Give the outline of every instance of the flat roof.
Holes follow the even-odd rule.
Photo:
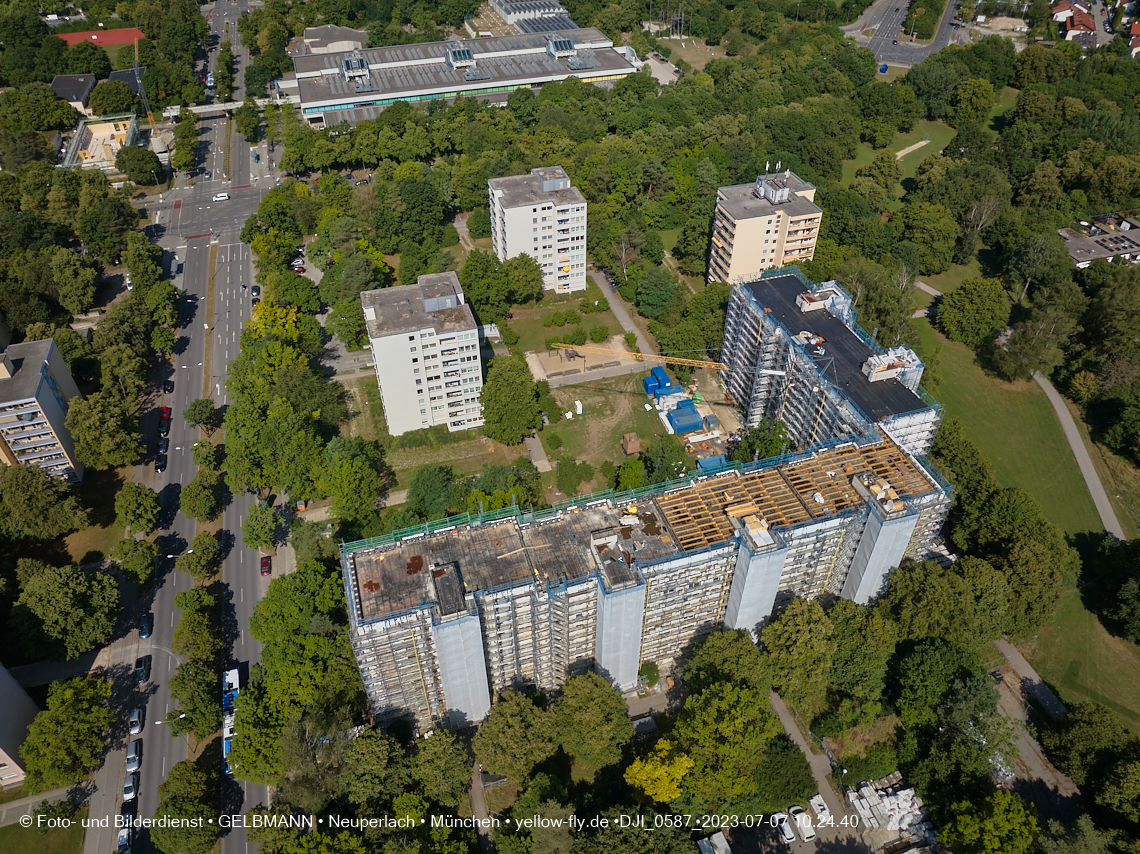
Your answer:
[[[867,502],[850,483],[854,476],[866,473],[890,483],[902,499],[924,496],[942,488],[887,436],[875,444],[831,449],[743,475],[731,472],[662,494],[641,497],[631,504],[611,507],[608,498],[593,502],[584,495],[579,506],[565,509],[552,519],[522,524],[515,518],[475,525],[464,524],[428,535],[416,535],[391,544],[346,551],[350,583],[355,593],[353,620],[365,623],[430,603],[438,606],[444,616],[466,608],[465,595],[531,579],[535,585],[555,584],[599,573],[611,590],[635,581],[634,561],[644,563],[729,541],[735,533],[731,519],[754,514],[775,528],[787,528],[835,516]]]
[[[1124,254],[1130,255],[1140,253],[1140,244],[1129,232],[1112,232],[1086,237],[1070,227],[1057,232],[1063,238],[1071,258],[1076,263],[1085,263],[1098,258],[1108,259]]]
[[[846,397],[875,423],[887,417],[926,409],[929,405],[895,378],[872,383],[862,374],[862,365],[875,353],[839,319],[824,309],[804,313],[796,304],[797,295],[808,292],[799,278],[791,274],[781,274],[742,284],[762,307],[769,310],[772,318],[778,320],[793,336],[804,330],[824,339],[823,343],[811,346],[810,351],[818,366]]]
[[[344,80],[339,67],[351,52],[337,52],[293,57],[302,107],[310,113],[381,106],[396,100],[429,96],[446,97],[486,94],[502,87],[535,84],[577,76],[587,81],[592,77],[634,73],[637,69],[612,47],[612,41],[593,27],[558,32],[573,42],[577,55],[557,59],[546,52],[547,34],[526,34],[463,40],[461,45],[471,51],[475,66],[452,68],[447,64],[447,42],[368,48],[359,51],[368,66],[368,74],[359,79]]]
[[[619,586],[632,578],[632,558],[650,559],[678,552],[677,542],[661,523],[659,511],[639,501],[642,514],[636,523],[622,525],[625,512],[600,505],[566,512],[553,520],[521,527],[515,519],[458,528],[378,548],[353,551],[348,556],[352,582],[358,598],[358,619],[365,622],[430,602],[439,606],[444,616],[466,608],[454,587],[446,579],[457,578],[465,595],[532,578],[536,584],[555,584],[601,572],[612,586]],[[600,540],[607,540],[604,548],[594,544]]]
[[[769,215],[778,211],[790,217],[796,217],[822,212],[820,208],[813,202],[797,194],[816,189],[813,185],[803,180],[793,173],[778,172],[759,176],[758,180],[763,179],[790,190],[788,202],[775,204],[769,200],[756,196],[756,182],[718,188],[718,203],[734,220],[745,219]]]
[[[557,205],[572,204],[586,204],[586,199],[573,184],[568,189],[544,191],[541,184],[542,180],[569,179],[561,165],[553,167],[540,167],[525,175],[508,176],[490,179],[488,183],[491,189],[503,194],[503,205],[506,209],[540,203],[552,202]]]
[[[14,372],[12,378],[0,378],[0,405],[35,399],[41,380],[41,367],[44,361],[48,359],[54,344],[51,338],[9,345],[3,352],[3,357],[7,357]]]
[[[415,285],[399,286],[362,292],[360,296],[370,338],[379,338],[398,333],[432,327],[439,333],[477,329],[471,308],[464,302],[463,293],[457,275],[453,272],[420,276]],[[438,307],[429,309],[424,300],[433,301]]]

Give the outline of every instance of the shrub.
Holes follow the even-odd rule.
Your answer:
[[[499,327],[503,343],[509,347],[515,346],[520,342],[520,337],[509,324],[501,323]]]
[[[550,450],[559,450],[563,445],[563,438],[557,433],[552,432],[547,435],[546,444]]]
[[[859,782],[875,780],[893,773],[898,767],[898,758],[894,747],[890,744],[878,743],[868,747],[863,754],[853,754],[840,757],[840,770],[837,775],[842,775],[842,768],[848,772],[843,776],[849,785],[855,785]]]
[[[627,344],[631,351],[636,353],[640,351],[637,341],[636,334],[632,332],[626,332],[624,336]]]
[[[467,222],[468,230],[473,238],[485,238],[491,236],[491,221],[488,208],[478,208],[470,214]]]
[[[458,231],[453,223],[448,223],[443,226],[442,235],[440,241],[440,246],[445,248],[457,245],[459,241]]]
[[[592,342],[599,343],[606,342],[610,336],[610,328],[605,324],[595,324],[589,331],[589,337]]]
[[[638,674],[643,677],[650,688],[656,685],[660,677],[659,669],[655,662],[651,661],[647,661],[642,663],[641,667]]]
[[[572,330],[563,337],[565,343],[573,345],[585,345],[587,338],[587,334],[585,328],[579,325]]]

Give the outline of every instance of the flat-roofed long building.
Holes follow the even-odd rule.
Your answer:
[[[730,394],[741,408],[744,422],[752,427],[765,418],[784,423],[790,439],[798,449],[875,434],[880,428],[910,453],[927,453],[941,419],[941,407],[920,388],[924,364],[910,348],[883,348],[858,326],[851,296],[837,282],[811,283],[795,268],[767,271],[754,280],[734,285],[727,312],[721,359],[730,369],[721,373]]]
[[[612,41],[595,27],[560,31],[372,48],[294,57],[294,73],[281,81],[282,92],[299,96],[302,116],[312,125],[326,127],[376,118],[386,107],[397,101],[417,102],[465,96],[504,103],[511,92],[520,88],[538,88],[546,83],[575,77],[596,84],[611,83],[639,70],[635,53],[628,47],[615,48]]]
[[[410,715],[422,726],[460,726],[483,719],[500,691],[521,684],[556,691],[568,675],[594,669],[624,691],[636,687],[641,662],[674,660],[695,640],[719,627],[757,630],[775,609],[792,597],[842,596],[864,604],[878,595],[892,566],[927,554],[949,507],[950,489],[928,462],[911,455],[880,433],[839,447],[773,459],[711,476],[697,476],[635,493],[584,496],[546,512],[499,511],[342,546],[351,640],[374,715],[383,720]]]
[[[542,268],[544,289],[563,293],[585,290],[587,202],[561,166],[533,168],[530,174],[489,179],[488,183],[493,249],[501,262],[525,253],[534,258]]]

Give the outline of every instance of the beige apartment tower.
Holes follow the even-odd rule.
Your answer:
[[[763,271],[813,259],[823,211],[814,203],[816,188],[789,171],[759,175],[754,184],[743,184],[719,188],[710,245],[708,280],[734,283],[753,280]]]

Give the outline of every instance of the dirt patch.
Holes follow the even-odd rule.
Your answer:
[[[831,745],[837,756],[842,756],[865,753],[866,749],[875,744],[882,743],[892,743],[898,723],[897,716],[889,715],[877,719],[867,726],[860,726],[850,728],[840,735],[831,739]]]

